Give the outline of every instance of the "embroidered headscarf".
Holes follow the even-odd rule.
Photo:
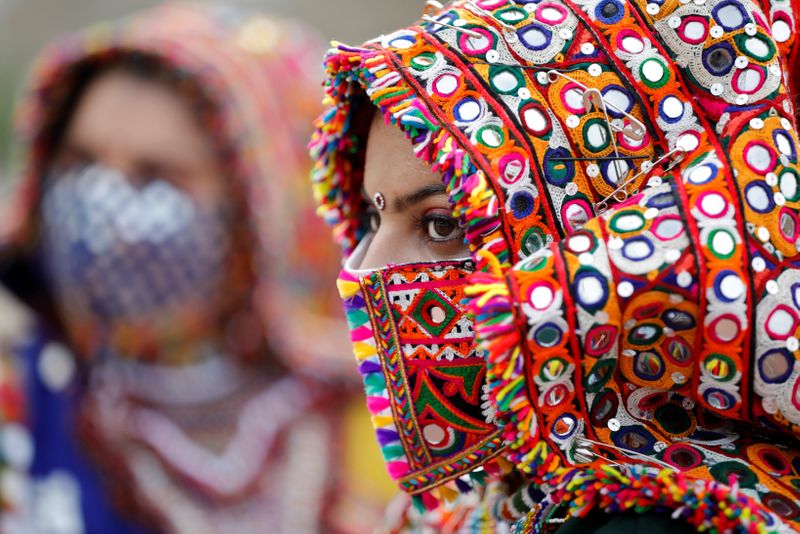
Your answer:
[[[314,206],[300,179],[308,170],[307,156],[303,149],[309,131],[308,121],[319,109],[314,89],[321,77],[315,57],[320,45],[316,35],[300,23],[266,17],[223,6],[171,3],[122,20],[98,25],[53,43],[38,59],[16,118],[22,149],[23,172],[11,219],[3,227],[3,256],[7,262],[27,265],[8,274],[8,286],[46,315],[52,315],[52,295],[41,292],[42,281],[31,277],[29,265],[37,265],[41,223],[40,205],[42,190],[58,134],[91,75],[122,62],[156,64],[160,79],[189,104],[213,142],[229,182],[224,188],[236,217],[231,217],[229,245],[219,305],[184,306],[170,311],[156,321],[117,321],[108,326],[89,306],[77,302],[60,320],[79,353],[92,357],[108,341],[123,355],[169,363],[185,361],[164,345],[187,338],[223,338],[223,352],[247,358],[263,350],[265,337],[270,349],[294,367],[336,368],[335,347],[343,346],[334,334],[340,311],[335,311],[336,294],[324,285],[325,272],[337,263],[332,247],[316,238]]]
[[[360,195],[365,131],[358,129],[360,111],[368,100],[409,137],[415,153],[441,173],[457,215],[461,216],[477,269],[467,290],[481,348],[487,351],[487,385],[509,458],[532,485],[496,509],[510,520],[522,518],[521,529],[541,529],[553,516],[583,515],[596,506],[609,511],[667,509],[696,527],[723,530],[740,527],[778,532],[799,521],[800,453],[796,445],[799,305],[793,290],[800,232],[795,110],[788,84],[793,67],[796,7],[785,1],[759,3],[730,0],[647,2],[615,0],[460,0],[440,9],[431,2],[425,20],[357,47],[339,46],[328,55],[328,112],[319,120],[311,151],[317,162],[312,176],[322,212],[347,256],[367,231],[360,215],[367,202]],[[382,354],[363,348],[356,357],[380,365],[362,366],[366,382],[378,374],[391,384],[395,375]],[[354,285],[341,284],[348,307],[358,295]],[[415,409],[394,403],[391,413],[410,412]],[[358,317],[351,317],[351,332],[357,333]]]

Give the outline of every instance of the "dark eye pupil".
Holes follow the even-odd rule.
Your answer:
[[[436,233],[440,236],[446,236],[450,235],[453,231],[455,227],[454,223],[452,221],[441,219],[437,219],[439,220],[434,221],[434,229]]]

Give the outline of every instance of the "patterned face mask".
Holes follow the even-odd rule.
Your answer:
[[[471,260],[462,260],[394,265],[375,270],[355,269],[370,241],[366,237],[354,252],[341,274],[338,283],[344,301],[355,353],[366,391],[367,402],[389,472],[405,492],[416,494],[470,472],[498,453],[501,444],[491,411],[483,401],[486,367],[483,356],[476,351],[472,322],[462,305],[467,276],[475,269]]]
[[[227,246],[227,235],[222,213],[206,213],[183,191],[163,180],[154,180],[137,189],[123,174],[97,165],[68,171],[47,181],[41,203],[42,230],[41,257],[44,269],[67,327],[81,345],[93,345],[92,350],[110,347],[122,355],[136,357],[141,350],[153,350],[161,343],[178,342],[192,330],[199,330],[203,320],[192,308],[207,309],[215,299],[223,277]],[[139,336],[128,335],[135,330]]]

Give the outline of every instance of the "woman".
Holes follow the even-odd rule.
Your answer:
[[[447,507],[435,503],[471,486],[481,495],[479,505],[465,504],[459,529],[501,529],[513,524],[518,531],[785,531],[798,528],[800,480],[793,395],[798,310],[791,293],[798,234],[796,125],[792,97],[785,84],[794,42],[795,15],[789,3],[697,2],[462,0],[445,7],[431,1],[422,22],[354,48],[340,45],[328,54],[328,112],[321,117],[312,145],[316,194],[347,258],[339,283],[378,436],[392,476],[437,516]],[[475,325],[460,304],[466,294]]]
[[[314,238],[313,207],[299,179],[307,170],[304,147],[317,73],[313,68],[317,38],[302,26],[224,7],[169,4],[114,24],[98,26],[54,44],[42,55],[19,113],[20,137],[26,148],[25,173],[2,251],[3,283],[36,313],[31,333],[11,346],[4,363],[18,366],[17,394],[4,404],[5,463],[30,476],[3,486],[5,523],[21,532],[310,532],[367,531],[378,497],[354,493],[345,448],[330,447],[351,427],[345,375],[337,360],[343,345],[330,331],[339,321],[331,310],[336,298],[317,281],[336,264],[331,250]]]

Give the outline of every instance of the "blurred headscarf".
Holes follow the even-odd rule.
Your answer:
[[[313,91],[319,77],[316,52],[321,48],[316,35],[297,23],[258,16],[223,6],[169,4],[116,23],[99,25],[50,45],[36,63],[26,97],[18,109],[16,122],[23,147],[24,172],[11,220],[4,226],[3,241],[7,285],[45,315],[51,317],[54,297],[62,311],[56,315],[81,355],[94,356],[108,345],[120,355],[142,360],[176,363],[198,357],[179,350],[183,340],[217,336],[224,352],[247,359],[262,351],[266,339],[272,353],[289,358],[291,366],[337,366],[328,349],[340,342],[327,336],[338,320],[331,304],[335,299],[324,283],[326,268],[336,261],[327,244],[315,238],[314,208],[301,184],[308,167],[304,146],[310,117],[318,109]],[[42,278],[54,279],[52,267],[36,265],[40,244],[52,255],[54,246],[39,242],[42,236],[41,200],[52,157],[82,91],[96,75],[119,64],[154,75],[190,103],[203,128],[211,137],[230,183],[224,185],[229,202],[224,229],[209,225],[181,211],[181,199],[164,188],[150,192],[150,199],[161,197],[158,209],[168,214],[169,223],[179,226],[182,212],[195,233],[176,244],[169,242],[171,226],[142,216],[148,205],[148,191],[114,190],[115,178],[84,176],[62,202],[71,204],[53,214],[56,237],[63,249],[74,245],[62,238],[68,230],[70,210],[77,220],[82,205],[74,198],[116,194],[114,201],[105,200],[110,216],[82,230],[92,235],[95,249],[110,226],[111,239],[158,229],[178,257],[181,247],[192,252],[220,231],[229,233],[204,261],[211,267],[224,261],[225,279],[208,301],[209,290],[158,309],[160,294],[146,303],[141,286],[156,285],[160,277],[166,291],[178,292],[179,280],[204,273],[166,272],[153,268],[155,281],[142,278],[148,250],[124,249],[109,268],[117,273],[119,301],[144,300],[141,314],[127,313],[132,306],[98,306],[95,300],[109,292],[97,279],[109,284],[102,275],[90,278],[96,262],[90,252],[66,267],[83,268],[84,280],[70,279],[73,291],[60,295],[42,291]]]
[[[4,377],[24,376],[23,395],[0,394],[14,405],[0,414],[0,431],[9,430],[12,419],[33,444],[33,457],[13,466],[28,471],[34,490],[34,521],[82,519],[88,531],[129,532],[131,512],[138,526],[190,532],[279,530],[296,532],[335,531],[370,515],[376,501],[350,495],[340,459],[347,395],[343,395],[341,355],[347,346],[334,287],[337,253],[322,236],[307,182],[309,163],[305,150],[312,116],[318,112],[319,42],[315,33],[299,23],[217,5],[168,3],[121,20],[98,25],[50,44],[38,60],[16,117],[24,171],[0,240],[0,279],[42,319],[14,353],[25,372]],[[91,82],[118,67],[176,92],[210,138],[225,178],[223,213],[206,213],[166,179],[134,187],[121,172],[98,165],[71,167],[53,177],[52,161],[76,106]],[[216,358],[197,348],[212,342]],[[0,451],[9,470],[13,462]],[[221,283],[214,279],[221,263]]]

